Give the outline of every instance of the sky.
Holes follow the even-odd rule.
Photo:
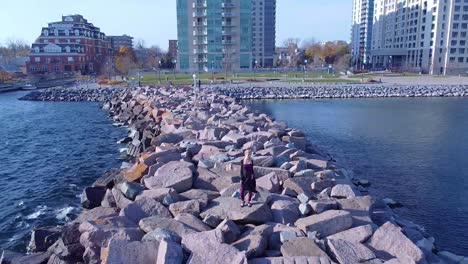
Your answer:
[[[177,39],[176,0],[84,0],[74,1],[52,0],[1,0],[2,4],[0,8],[0,45],[4,44],[10,39],[21,39],[31,44],[40,34],[41,28],[46,26],[50,22],[60,21],[62,15],[81,14],[90,22],[101,29],[106,35],[121,35],[125,34],[133,36],[136,40],[143,39],[147,46],[156,45],[160,46],[163,50],[168,50],[168,39]],[[349,41],[352,9],[352,0],[277,0],[277,46],[281,46],[287,38],[297,38],[304,42],[313,39],[318,41],[339,40]]]

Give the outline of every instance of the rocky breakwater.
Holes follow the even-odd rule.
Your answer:
[[[366,194],[367,181],[350,178],[347,172],[308,141],[303,133],[264,114],[256,114],[230,97],[208,92],[195,99],[189,88],[171,88],[143,88],[121,92],[104,105],[115,119],[128,124],[132,131],[127,141],[138,148],[139,152],[134,152],[135,160],[131,166],[105,174],[83,192],[82,205],[85,209],[78,218],[61,228],[41,228],[34,231],[30,245],[31,255],[18,255],[4,250],[1,263],[249,263],[257,264],[278,263],[388,263],[461,263],[467,259],[435,249],[433,239],[419,226],[396,216],[386,204]],[[253,150],[257,188],[252,207],[241,207],[239,197],[240,163],[245,149]]]
[[[89,88],[67,87],[65,88],[59,87],[36,91],[34,91],[20,98],[20,100],[39,101],[52,101],[81,102],[104,102],[110,100],[113,96],[122,91],[122,88],[118,88],[114,87],[110,88],[101,88],[97,87],[93,88]]]
[[[301,86],[301,84],[285,84],[282,86],[269,87],[225,86],[215,86],[210,89],[222,94],[239,99],[304,99],[337,98],[374,98],[397,97],[461,97],[468,96],[468,85],[403,85],[391,86],[383,84],[346,84],[324,85],[315,85]]]

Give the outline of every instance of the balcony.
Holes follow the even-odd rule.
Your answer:
[[[195,8],[205,8],[207,7],[206,3],[193,3],[192,7]]]
[[[230,23],[223,21],[222,24],[222,26],[227,27],[234,27],[235,25],[233,23],[229,22]]]
[[[208,61],[208,59],[206,58],[194,58],[194,63],[207,63]]]
[[[235,41],[231,40],[222,40],[222,44],[225,45],[234,45],[235,43]]]
[[[230,12],[222,12],[222,17],[227,18],[231,18],[235,17],[235,14]]]
[[[222,3],[222,8],[233,8],[236,6],[232,3]]]
[[[198,23],[194,21],[193,24],[194,27],[206,27],[207,26],[207,22],[205,21],[206,22],[202,22]]]
[[[193,12],[193,17],[196,18],[200,18],[205,17],[207,16],[207,12]]]
[[[207,31],[193,31],[193,36],[205,36],[207,35]]]
[[[234,54],[237,52],[235,50],[229,49],[222,49],[222,52],[226,54]]]
[[[235,35],[237,32],[233,30],[223,30],[222,33],[222,35]]]
[[[195,49],[194,50],[194,54],[204,54],[208,53],[208,50],[206,49],[197,49],[199,50]]]
[[[193,40],[193,44],[196,45],[207,45],[207,41],[205,40],[201,41],[195,40]]]

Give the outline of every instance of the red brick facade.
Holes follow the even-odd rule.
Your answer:
[[[105,34],[101,32],[99,28],[90,23],[80,15],[63,16],[61,22],[49,23],[49,26],[43,28],[41,34],[32,47],[27,66],[28,74],[44,74],[59,73],[57,74],[80,72],[83,74],[91,74],[98,73],[104,63],[111,59],[112,52],[110,44]]]

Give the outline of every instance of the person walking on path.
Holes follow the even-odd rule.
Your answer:
[[[248,200],[247,204],[250,208],[251,207],[251,203],[253,192],[257,191],[256,190],[256,183],[254,175],[253,167],[254,167],[253,161],[251,156],[251,152],[250,150],[246,150],[244,154],[245,154],[244,158],[241,163],[241,185],[240,189],[241,203],[241,207],[244,207],[246,205],[244,200],[246,192],[248,193]]]

